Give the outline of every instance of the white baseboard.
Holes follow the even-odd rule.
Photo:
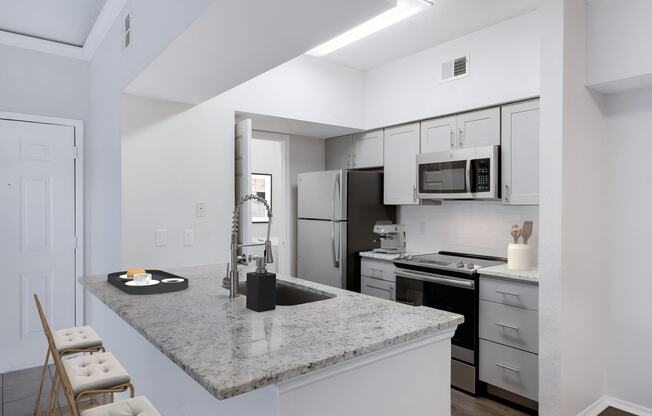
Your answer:
[[[598,416],[599,414],[610,406],[639,416],[652,416],[652,409],[648,408],[629,402],[609,396],[603,396],[578,414],[578,416]]]

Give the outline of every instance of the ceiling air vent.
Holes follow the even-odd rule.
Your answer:
[[[459,79],[467,76],[469,72],[469,56],[464,56],[442,63],[441,70],[441,82],[447,82],[453,80]]]

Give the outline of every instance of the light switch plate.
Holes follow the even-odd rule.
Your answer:
[[[196,217],[205,217],[206,215],[206,203],[203,201],[197,201],[196,204]]]
[[[167,245],[168,233],[167,229],[157,229],[156,231],[155,244],[160,247],[162,246],[166,246]]]
[[[184,246],[190,246],[194,245],[194,230],[192,229],[185,229],[184,232],[183,238],[183,242]]]

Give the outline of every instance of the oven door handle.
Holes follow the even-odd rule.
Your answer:
[[[475,289],[475,282],[471,280],[463,279],[447,276],[429,273],[422,273],[410,271],[403,269],[396,269],[395,273],[397,277],[401,277],[423,281],[433,283],[473,290]]]

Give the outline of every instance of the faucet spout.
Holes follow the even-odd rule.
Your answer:
[[[238,260],[238,249],[248,244],[244,243],[238,243],[239,225],[240,215],[242,207],[247,201],[255,200],[261,202],[266,208],[268,219],[267,238],[264,244],[265,248],[264,259],[265,264],[274,263],[270,235],[272,220],[272,213],[271,208],[265,199],[255,194],[244,195],[235,205],[232,220],[230,268],[229,275],[230,290],[229,297],[232,298],[239,296],[239,281]]]

